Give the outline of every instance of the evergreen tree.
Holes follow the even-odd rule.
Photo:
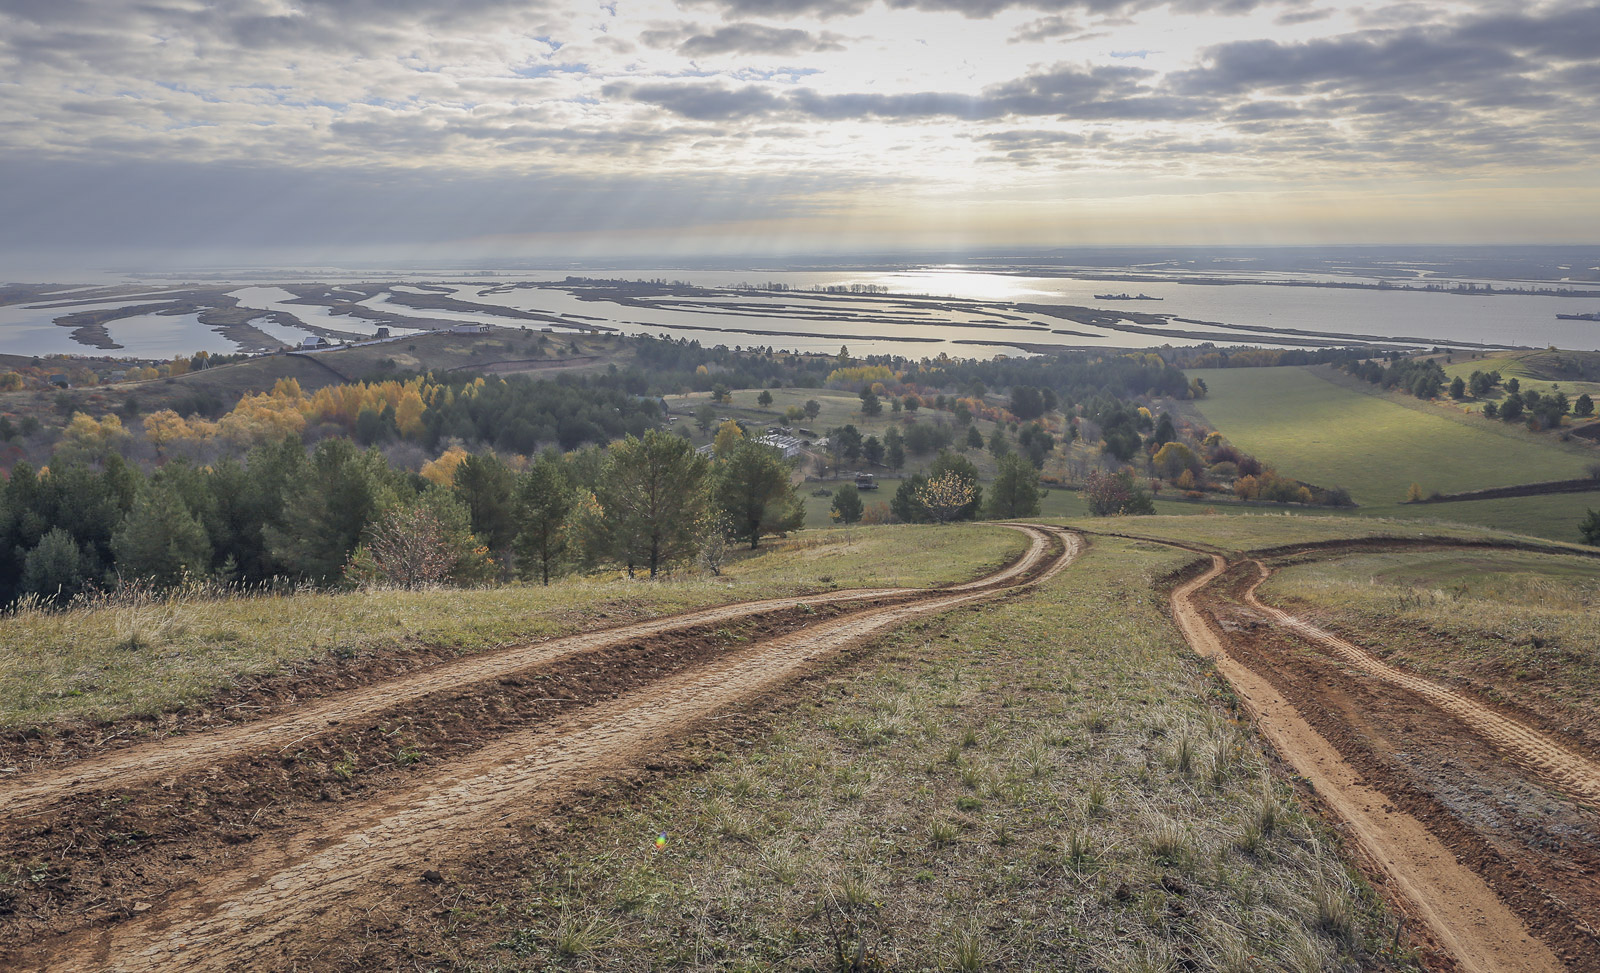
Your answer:
[[[63,602],[94,584],[92,560],[66,530],[56,526],[44,534],[36,545],[20,558],[19,594],[31,593],[53,602]]]
[[[919,495],[927,484],[928,478],[921,474],[916,474],[901,481],[889,505],[891,513],[902,523],[927,523],[931,518],[921,502]]]
[[[1592,545],[1600,546],[1600,512],[1592,509],[1587,509],[1585,519],[1579,524],[1579,532],[1585,543]]]
[[[1018,443],[1022,451],[1036,470],[1042,470],[1046,458],[1056,445],[1056,439],[1039,423],[1032,423],[1022,429],[1018,437]]]
[[[293,574],[322,585],[338,580],[367,527],[396,499],[395,479],[382,455],[374,450],[358,451],[348,439],[329,439],[319,443],[309,461],[298,468],[284,486],[280,522],[267,526],[263,531],[274,558]]]
[[[212,552],[210,541],[204,526],[184,502],[177,487],[172,482],[156,482],[142,493],[119,527],[112,542],[116,557],[117,572],[126,580],[146,581],[161,586],[176,584],[188,577],[203,577],[209,574]]]
[[[1170,414],[1163,412],[1152,433],[1149,442],[1158,447],[1175,440],[1177,436],[1174,424]]]
[[[790,469],[775,448],[748,440],[742,442],[724,458],[719,459],[714,472],[714,503],[727,518],[735,536],[748,540],[751,550],[758,546],[760,536],[767,533],[785,534],[800,528],[804,519],[803,505],[790,478]]]
[[[864,513],[864,506],[857,488],[852,484],[846,483],[837,489],[830,507],[832,518],[845,525],[853,524],[860,521]]]
[[[1036,516],[1040,510],[1039,471],[1026,459],[1017,453],[1003,457],[999,462],[996,479],[992,485],[987,515],[994,519],[1009,519]]]
[[[517,485],[515,513],[517,529],[515,547],[523,578],[539,577],[546,586],[567,553],[567,521],[578,498],[557,458],[547,453],[521,476]]]
[[[1011,389],[1010,409],[1011,413],[1020,419],[1027,420],[1037,419],[1045,413],[1044,399],[1039,389],[1029,386],[1016,386]]]
[[[879,398],[870,387],[862,390],[860,394],[861,410],[864,416],[873,417],[881,414],[883,408]]]
[[[611,446],[605,474],[597,499],[606,523],[621,545],[620,558],[630,567],[647,566],[652,579],[672,564],[694,555],[698,522],[705,510],[709,464],[685,439],[650,429],[640,438],[629,436]]]
[[[1010,453],[1010,445],[1006,438],[1002,427],[997,424],[988,440],[988,450],[993,457],[998,459]]]
[[[469,513],[472,531],[494,552],[502,555],[509,550],[516,533],[513,497],[516,474],[493,453],[471,454],[456,467],[452,480],[454,494],[465,506]]]
[[[764,408],[771,406],[774,400],[770,390],[763,389],[757,397],[757,404]]]
[[[886,465],[893,470],[900,470],[905,464],[905,455],[904,438],[898,428],[891,426],[887,431],[884,438]]]

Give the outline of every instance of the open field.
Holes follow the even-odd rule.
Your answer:
[[[1559,390],[1565,392],[1570,400],[1583,393],[1600,397],[1600,352],[1540,350],[1539,351],[1494,353],[1475,358],[1452,356],[1453,362],[1441,362],[1447,376],[1468,379],[1473,371],[1499,371],[1503,378],[1518,378],[1522,388],[1536,389],[1542,394]],[[1482,405],[1469,400],[1464,404],[1477,410]],[[1497,400],[1504,395],[1497,388],[1490,400]]]
[[[925,587],[970,579],[996,567],[1021,551],[1021,541],[1014,531],[980,525],[959,533],[928,527],[899,527],[810,532],[766,545],[753,555],[738,554],[719,579],[690,575],[657,584],[613,578],[572,578],[550,585],[422,592],[352,592],[211,598],[180,595],[64,613],[25,611],[0,617],[0,730],[70,719],[112,720],[130,714],[153,714],[203,700],[220,689],[317,662],[356,665],[380,657],[390,665],[417,665],[502,646],[751,599],[866,585]]]
[[[1205,380],[1211,392],[1203,401],[1187,404],[1230,440],[1286,475],[1325,486],[1340,485],[1349,490],[1363,514],[1452,520],[1532,533],[1560,540],[1574,540],[1583,495],[1464,503],[1432,508],[1402,506],[1410,484],[1417,483],[1426,494],[1579,477],[1600,455],[1592,448],[1562,443],[1474,418],[1449,415],[1437,407],[1417,403],[1415,409],[1386,395],[1354,390],[1324,377],[1325,369],[1292,367],[1196,370],[1192,374]]]
[[[1291,545],[1324,544],[1386,538],[1413,543],[1426,540],[1470,542],[1485,541],[1512,544],[1529,544],[1582,551],[1594,551],[1577,545],[1553,544],[1541,539],[1467,525],[1358,517],[1299,510],[1293,513],[1222,513],[1200,516],[1164,516],[1085,518],[1055,522],[1092,534],[1103,533],[1181,544],[1215,551],[1235,557]]]

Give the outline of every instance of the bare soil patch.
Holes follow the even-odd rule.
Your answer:
[[[1377,826],[1367,850],[1397,896],[1434,924],[1439,938],[1457,954],[1437,964],[1459,963],[1465,970],[1509,967],[1600,970],[1600,821],[1592,808],[1572,799],[1592,786],[1592,764],[1513,717],[1387,666],[1346,643],[1254,600],[1252,591],[1262,576],[1254,564],[1237,564],[1199,600],[1212,634],[1238,672],[1229,675],[1254,684],[1256,696],[1278,700],[1272,719],[1300,724],[1312,734],[1285,734],[1278,742],[1286,757],[1301,767],[1318,740],[1333,750],[1316,760],[1338,764],[1306,771],[1324,802],[1358,834]],[[1480,880],[1491,900],[1474,904],[1485,916],[1478,928],[1438,928],[1454,902],[1430,902],[1427,887],[1404,888],[1402,881],[1423,864],[1393,857],[1384,845],[1401,836],[1412,821]],[[1494,915],[1504,908],[1549,949],[1520,950],[1487,964],[1473,949],[1518,941],[1515,928],[1496,929]],[[1350,807],[1350,797],[1364,793],[1377,795],[1378,806]]]

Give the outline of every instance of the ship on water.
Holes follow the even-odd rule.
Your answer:
[[[1143,293],[1136,295],[1130,295],[1125,292],[1118,294],[1098,294],[1094,295],[1095,299],[1100,300],[1138,300],[1157,301],[1164,300],[1163,298],[1150,296]]]
[[[1592,312],[1588,313],[1568,314],[1559,313],[1555,315],[1556,319],[1561,320],[1572,320],[1593,321],[1600,322],[1600,312]]]

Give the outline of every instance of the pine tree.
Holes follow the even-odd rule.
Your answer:
[[[29,550],[21,560],[20,592],[36,594],[50,601],[59,602],[66,601],[93,583],[91,560],[66,530],[56,527],[45,533],[36,546]]]
[[[757,548],[761,535],[770,533],[783,534],[799,529],[804,520],[804,507],[791,480],[789,467],[775,448],[750,441],[741,441],[726,457],[719,459],[714,472],[714,503],[728,518],[735,536],[748,540],[751,549]]]
[[[203,577],[209,574],[212,552],[209,537],[200,521],[183,501],[176,486],[166,482],[156,482],[140,495],[118,529],[112,542],[118,572],[124,579],[146,581],[162,586],[176,584],[188,577]]]
[[[546,455],[523,474],[517,485],[515,515],[517,530],[515,547],[523,576],[527,578],[538,576],[546,586],[554,570],[558,568],[567,551],[567,521],[578,499],[556,456]]]
[[[864,506],[857,488],[852,484],[846,483],[837,489],[830,507],[832,518],[841,523],[847,525],[860,521],[864,513]]]
[[[1039,472],[1027,459],[1017,453],[1003,457],[999,462],[996,479],[992,485],[988,511],[989,517],[996,519],[1009,519],[1036,516],[1040,510]]]
[[[310,460],[297,468],[284,485],[280,521],[263,529],[273,557],[292,573],[320,584],[338,580],[368,525],[376,521],[383,510],[397,499],[392,474],[384,457],[373,449],[361,453],[346,439],[328,439],[319,444]]]
[[[622,549],[611,553],[630,567],[648,567],[652,579],[672,564],[694,555],[698,523],[704,513],[709,465],[685,439],[651,429],[641,438],[630,436],[610,446],[605,475],[596,497],[608,528],[614,532]]]
[[[473,532],[494,552],[502,554],[509,549],[516,532],[513,505],[515,473],[493,453],[471,454],[455,468],[452,478],[453,491],[469,512]]]

